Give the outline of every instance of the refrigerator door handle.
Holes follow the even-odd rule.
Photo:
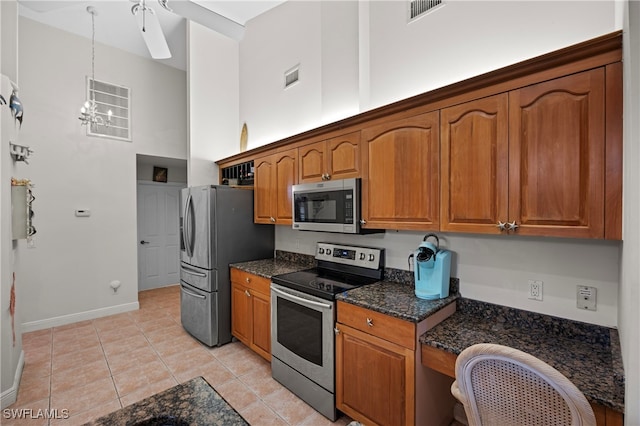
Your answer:
[[[183,288],[182,287],[182,291],[186,294],[191,296],[194,297],[201,299],[206,299],[206,296],[202,295],[197,295],[199,294],[192,293],[188,291]]]
[[[208,276],[204,273],[194,271],[187,268],[183,266],[181,266],[181,270],[188,274],[200,277],[205,277]]]
[[[184,225],[183,234],[184,242],[186,253],[188,257],[192,257],[193,254],[191,225],[190,215],[192,203],[192,197],[190,193],[187,198],[185,206],[184,219]]]

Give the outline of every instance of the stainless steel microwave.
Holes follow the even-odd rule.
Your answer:
[[[293,223],[293,229],[301,230],[359,234],[359,233],[384,232],[383,230],[368,230],[361,229],[360,189],[361,183],[359,178],[358,178],[294,185],[292,189]]]

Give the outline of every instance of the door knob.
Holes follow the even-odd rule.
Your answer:
[[[142,240],[141,239],[140,244],[144,245],[145,244],[150,244],[150,242]]]

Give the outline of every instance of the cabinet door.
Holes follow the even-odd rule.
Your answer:
[[[432,112],[413,117],[382,124],[363,130],[362,152],[363,162],[362,193],[362,218],[366,221],[365,228],[439,230],[439,112]]]
[[[508,95],[505,93],[441,110],[441,166],[442,170],[441,195],[441,230],[496,234],[502,232],[498,226],[498,222],[507,222],[508,216]]]
[[[231,310],[232,314],[232,335],[237,338],[246,345],[250,345],[251,331],[251,298],[246,287],[236,282],[231,282],[231,296],[232,306]]]
[[[327,154],[327,162],[326,171],[329,175],[330,180],[360,177],[360,131],[327,140],[326,146]]]
[[[336,407],[353,418],[366,424],[391,425],[414,425],[414,382],[414,358],[413,351],[351,328],[342,324],[337,323],[339,331],[336,341]]]
[[[269,296],[252,290],[252,319],[253,323],[252,332],[252,349],[264,358],[269,361],[271,360],[271,350],[270,346],[271,340],[271,332],[270,327],[271,321],[270,312],[271,314],[270,300]]]
[[[272,205],[272,215],[275,219],[276,224],[292,224],[292,186],[296,183],[297,175],[297,163],[296,159],[297,153],[297,149],[292,149],[284,152],[275,154],[273,163],[274,165],[274,176],[275,190],[271,193]]]
[[[274,176],[274,168],[272,156],[267,156],[255,160],[254,167],[254,223],[273,223],[272,218],[273,192],[275,191]]]
[[[324,141],[315,143],[298,148],[299,172],[299,182],[315,182],[322,181],[323,176],[326,172],[326,156],[325,152],[326,142]]]
[[[594,238],[604,238],[604,176],[605,164],[604,121],[605,117],[604,88],[604,69],[597,69],[511,91],[509,95],[510,112],[509,157],[509,221],[515,220],[519,226],[516,232],[525,235],[537,235]]]

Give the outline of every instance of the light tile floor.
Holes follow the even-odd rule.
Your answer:
[[[195,377],[202,376],[252,425],[346,425],[351,420],[344,416],[333,424],[314,410],[271,377],[270,364],[238,341],[216,348],[210,348],[201,344],[184,331],[180,323],[179,285],[139,292],[140,310],[23,334],[23,349],[25,353],[25,363],[17,400],[9,409],[31,409],[32,417],[41,409],[57,410],[58,417],[62,417],[64,409],[69,411],[69,419],[6,419],[3,412],[1,425],[71,426],[81,424],[121,408]]]

